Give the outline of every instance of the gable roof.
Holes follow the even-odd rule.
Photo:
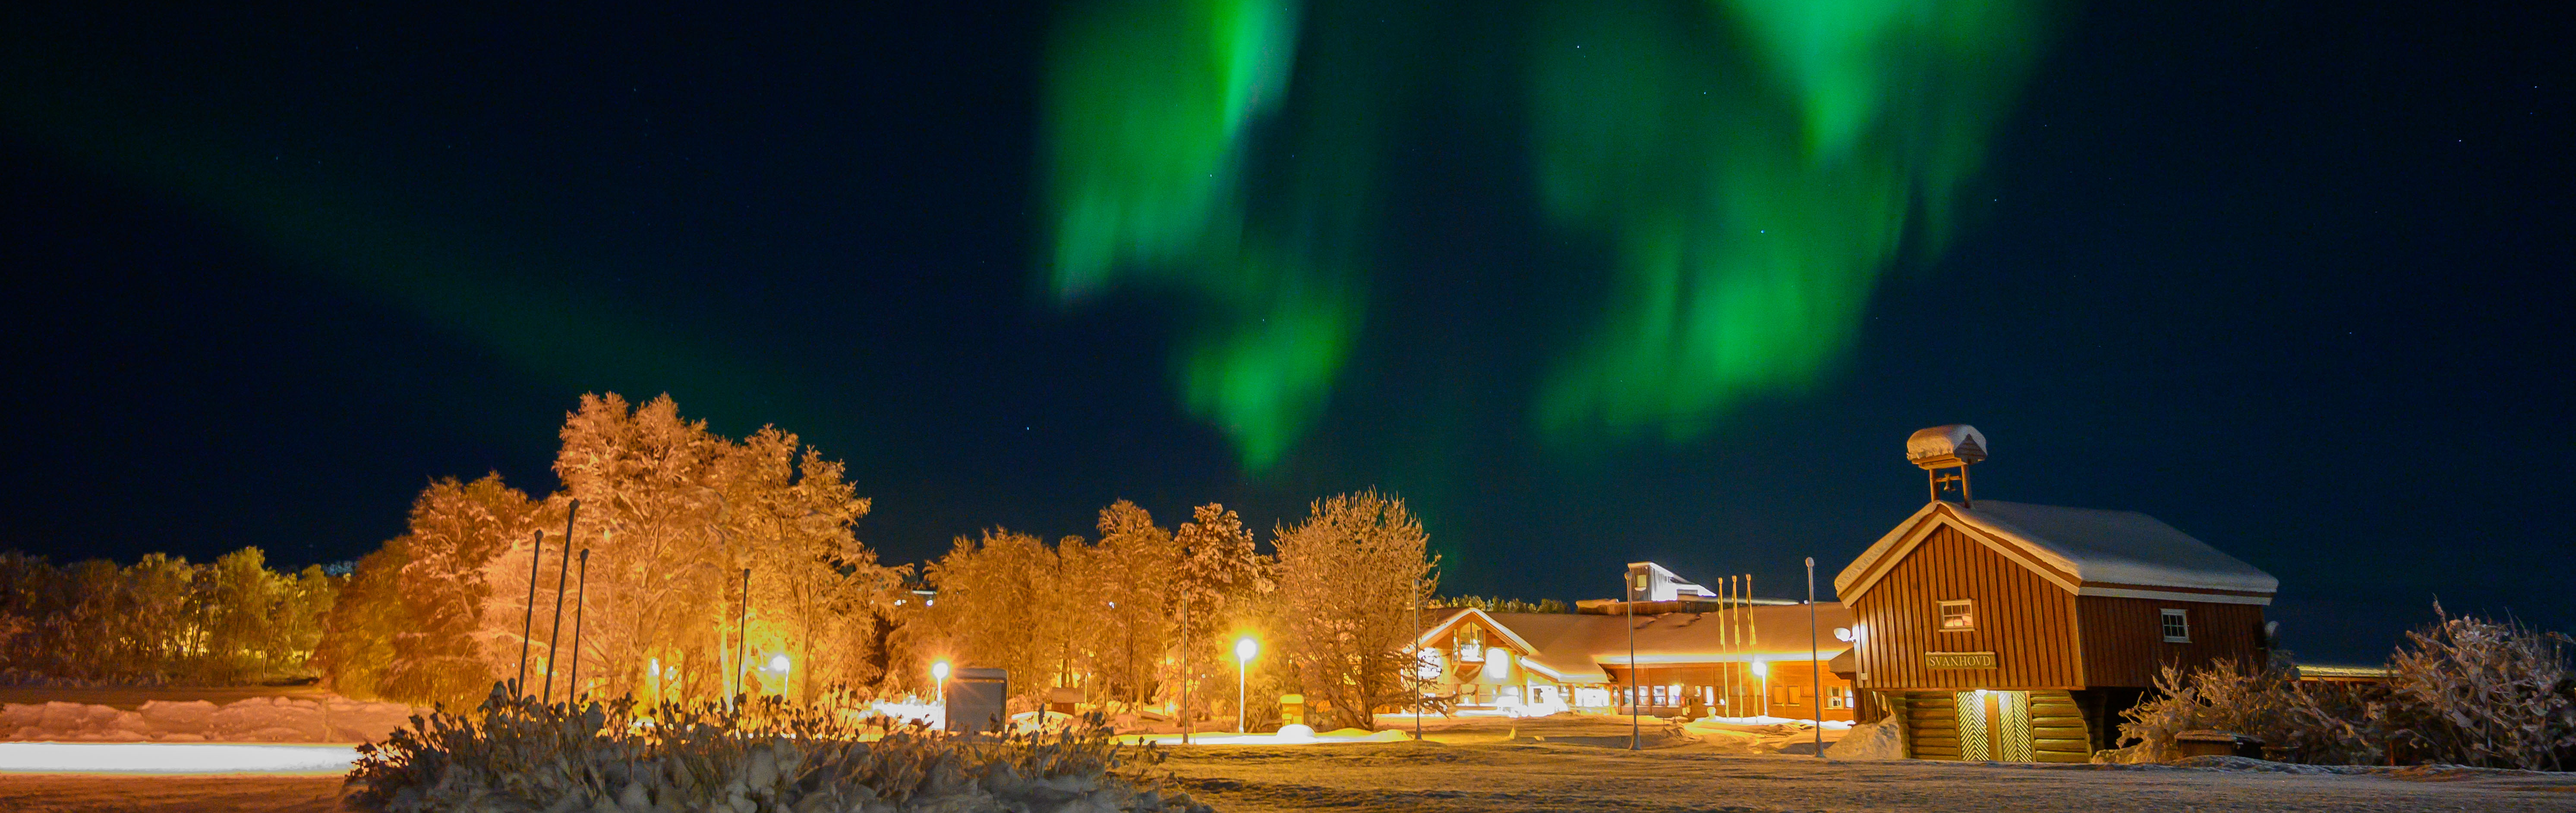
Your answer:
[[[1738,627],[1735,634],[1749,636],[1749,641],[1730,644],[1727,626],[1720,613],[1671,613],[1635,616],[1635,659],[1638,664],[1657,665],[1807,659],[1810,655],[1808,606],[1802,604],[1748,606],[1738,610],[1750,628]],[[1585,613],[1492,613],[1466,608],[1450,613],[1428,627],[1420,639],[1424,646],[1470,618],[1500,633],[1528,668],[1564,683],[1607,683],[1610,679],[1604,666],[1629,663],[1628,616]],[[1815,605],[1816,631],[1822,653],[1833,653],[1849,646],[1832,638],[1834,628],[1854,626],[1854,615],[1841,603],[1821,602]]]
[[[2180,598],[2227,603],[2267,604],[2278,588],[2277,578],[2147,515],[2135,512],[2061,507],[1981,500],[1972,508],[1944,501],[1931,502],[1879,539],[1834,579],[1838,597],[1849,603],[1865,593],[1938,526],[1955,527],[2068,591],[2084,595]]]

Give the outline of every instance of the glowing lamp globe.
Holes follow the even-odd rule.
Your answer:
[[[1753,661],[1750,666],[1752,673],[1757,676],[1767,676],[1768,668],[1768,663],[1765,661]]]
[[[773,656],[768,665],[769,670],[783,674],[790,671],[791,663],[789,657],[783,654]]]
[[[945,661],[938,661],[933,664],[931,668],[931,673],[935,681],[944,683],[947,679],[951,671],[951,667],[949,663]]]
[[[1246,636],[1239,639],[1235,644],[1235,653],[1239,661],[1248,661],[1254,657],[1258,650],[1258,644],[1252,637]]]

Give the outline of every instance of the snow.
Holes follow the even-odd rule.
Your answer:
[[[402,704],[360,702],[334,696],[312,697],[249,697],[220,705],[204,700],[146,700],[131,711],[107,705],[59,701],[0,705],[0,740],[24,742],[286,742],[307,743],[376,741],[407,722],[414,709]]]
[[[336,745],[279,745],[179,743],[81,743],[13,742],[0,744],[0,771],[33,772],[121,772],[167,774],[212,773],[346,773],[357,756],[355,747]]]
[[[2105,809],[2311,811],[2468,810],[2523,813],[2576,809],[2576,775],[2420,769],[2287,770],[2249,760],[2210,758],[2174,765],[2120,768],[1913,761],[1853,761],[1767,754],[1735,755],[1718,743],[1692,742],[1640,751],[1625,749],[1626,718],[1601,715],[1563,715],[1547,718],[1426,719],[1433,741],[1171,749],[1157,771],[1170,771],[1176,789],[1225,813],[1329,809],[1515,813],[1568,810],[1919,811],[2001,810],[2072,813]],[[339,776],[265,777],[0,773],[0,810],[29,813],[114,810],[142,813],[339,810]],[[1847,736],[1869,736],[1864,725]]]
[[[1836,592],[1848,602],[1868,589],[1860,580],[1883,558],[1901,555],[1924,536],[1916,532],[1943,512],[1979,534],[2014,547],[2035,558],[2048,569],[2071,575],[2079,583],[2249,592],[2268,595],[2278,590],[2277,578],[2143,513],[2037,505],[1979,499],[1972,508],[1951,502],[1931,502],[1883,536],[1836,577]],[[2082,587],[2081,593],[2117,594],[2117,588]],[[2079,584],[2059,585],[2075,591]]]
[[[1853,727],[1842,737],[1825,750],[1824,754],[1828,759],[1849,760],[1892,760],[1905,758],[1901,727],[1897,720],[1892,717],[1877,722]]]
[[[1986,439],[1973,425],[1953,424],[1926,428],[1912,433],[1906,441],[1906,456],[1909,461],[1915,461],[1954,456],[1963,451],[1970,451],[1980,457],[1989,453]]]

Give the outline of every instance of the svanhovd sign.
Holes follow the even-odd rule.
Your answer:
[[[1983,652],[1926,652],[1925,656],[1927,669],[1991,669],[1997,667],[1996,653],[1989,651]]]

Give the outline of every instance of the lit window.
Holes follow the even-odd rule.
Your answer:
[[[1973,631],[1975,627],[1973,601],[1968,600],[1938,601],[1939,619],[1939,630],[1944,631]]]
[[[2161,623],[2164,642],[2171,643],[2189,643],[2191,639],[2186,609],[2162,609],[2161,614]]]
[[[1838,686],[1827,688],[1825,693],[1826,707],[1832,709],[1851,708],[1851,688]]]

